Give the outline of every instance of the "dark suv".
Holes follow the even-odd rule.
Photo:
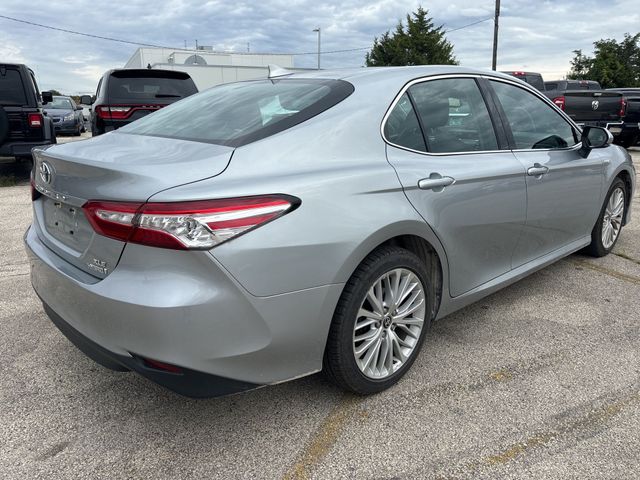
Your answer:
[[[119,69],[107,71],[99,81],[95,98],[82,95],[80,103],[88,105],[92,103],[92,132],[93,136],[114,130],[178,100],[191,95],[198,91],[191,77],[186,73],[178,71],[150,69]]]
[[[0,63],[0,156],[12,156],[18,159],[31,157],[31,149],[36,146],[42,146],[56,143],[54,129],[50,118],[45,115],[41,106],[53,100],[50,92],[42,92],[41,98],[33,72],[25,65]]]

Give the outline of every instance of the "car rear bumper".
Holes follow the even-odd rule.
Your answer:
[[[195,398],[205,398],[231,394],[257,388],[261,385],[237,381],[184,368],[180,368],[179,372],[173,373],[150,367],[141,357],[118,355],[106,349],[82,334],[68,323],[47,305],[43,302],[44,310],[55,325],[76,347],[96,362],[105,367],[113,370],[124,371],[130,370],[138,373],[152,381],[182,395]]]
[[[26,250],[30,259],[32,284],[54,322],[73,342],[90,346],[82,350],[112,367],[124,366],[180,393],[196,396],[220,395],[303,376],[320,370],[328,328],[342,288],[340,283],[267,297],[253,297],[207,252],[188,252],[159,249],[130,244],[126,246],[118,266],[103,280],[93,279],[58,256],[41,242],[33,227],[25,235]],[[177,366],[187,373],[180,382],[174,376],[145,367],[140,358],[155,360]],[[210,385],[194,390],[192,378]],[[218,377],[220,385],[212,386],[216,379],[203,380],[206,375]]]
[[[0,156],[31,156],[31,149],[35,147],[42,146],[50,145],[52,143],[51,140],[41,140],[43,141],[19,142],[8,142],[0,145]]]

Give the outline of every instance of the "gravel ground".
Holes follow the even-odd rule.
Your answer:
[[[226,398],[206,400],[188,400],[166,391],[135,375],[104,370],[75,349],[48,320],[31,288],[21,237],[31,218],[28,184],[0,189],[0,403],[0,470],[2,478],[120,478],[391,479],[456,478],[617,479],[638,478],[640,455],[640,196],[634,197],[635,221],[625,228],[613,255],[598,260],[575,254],[437,323],[430,331],[422,353],[405,379],[389,391],[366,399],[347,395],[333,388],[319,375]],[[640,165],[640,149],[633,154]]]

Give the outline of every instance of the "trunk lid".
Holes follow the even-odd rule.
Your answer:
[[[113,132],[89,140],[54,146],[35,153],[33,178],[37,190],[44,194],[33,202],[34,214],[34,225],[41,240],[53,251],[76,267],[100,279],[106,277],[117,264],[126,243],[95,234],[81,207],[89,200],[105,200],[142,203],[154,194],[169,188],[218,175],[228,166],[234,148],[210,144]]]

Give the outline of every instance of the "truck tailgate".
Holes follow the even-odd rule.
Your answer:
[[[564,92],[565,102],[565,111],[572,119],[578,123],[595,122],[618,122],[622,120],[620,115],[622,98],[622,94],[615,92],[611,92],[580,90],[573,90]]]

